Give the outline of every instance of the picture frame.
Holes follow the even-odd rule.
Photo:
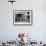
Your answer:
[[[32,10],[13,10],[13,25],[32,25],[33,21],[33,14]]]

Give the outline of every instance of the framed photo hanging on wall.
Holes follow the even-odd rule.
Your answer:
[[[32,10],[13,10],[13,24],[16,25],[32,25]]]

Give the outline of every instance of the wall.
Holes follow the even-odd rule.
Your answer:
[[[25,32],[31,35],[31,38],[34,40],[38,40],[36,41],[44,40],[42,41],[46,40],[46,0],[17,0],[16,3],[15,2],[13,6],[10,2],[9,2],[6,0],[0,0],[0,40],[12,40],[10,39],[15,40],[15,38],[16,38],[18,33],[21,32]],[[33,25],[31,26],[14,26],[13,23],[13,10],[19,10],[20,9],[24,10],[22,9],[26,10],[24,9],[29,10],[33,10]]]

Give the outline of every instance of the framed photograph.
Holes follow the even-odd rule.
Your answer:
[[[13,24],[16,25],[30,25],[28,24],[32,25],[32,10],[13,10]]]

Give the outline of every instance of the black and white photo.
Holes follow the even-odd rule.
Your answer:
[[[14,10],[13,13],[13,24],[31,24],[33,22],[31,22],[32,10]]]

